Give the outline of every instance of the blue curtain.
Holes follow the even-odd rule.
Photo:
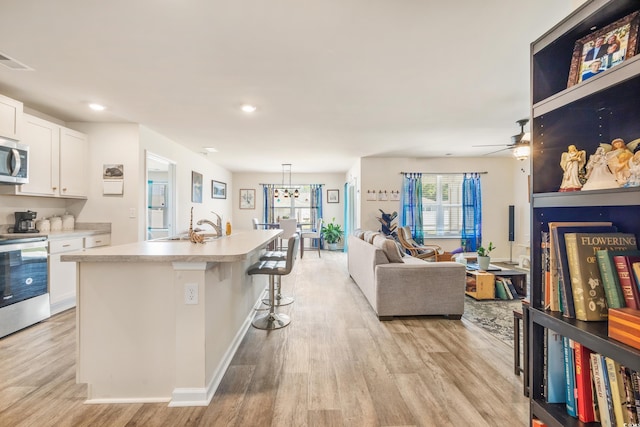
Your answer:
[[[344,197],[343,214],[344,222],[343,220],[344,225],[343,230],[343,252],[348,252],[347,237],[350,233],[349,222],[348,217],[349,219],[349,204],[351,203],[349,193],[349,183],[345,183],[343,193]]]
[[[310,220],[312,224],[314,231],[316,223],[319,218],[323,218],[322,201],[323,201],[322,194],[322,184],[310,184]]]
[[[268,184],[263,184],[263,217],[262,222],[268,224],[275,222],[274,212],[274,194],[275,186]]]
[[[482,242],[482,217],[481,213],[482,209],[480,176],[476,173],[465,174],[463,180],[462,197],[462,233],[461,244],[465,252],[475,252]]]
[[[401,226],[410,226],[413,238],[418,244],[423,244],[424,240],[422,205],[422,173],[403,173],[403,180],[401,198],[401,214],[399,219]]]

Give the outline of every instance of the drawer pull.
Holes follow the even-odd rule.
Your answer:
[[[62,246],[66,248],[67,247],[72,246],[69,244],[63,244]]]

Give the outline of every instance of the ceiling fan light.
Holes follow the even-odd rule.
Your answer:
[[[279,197],[279,193],[278,189],[275,189],[274,193],[274,197],[276,198]]]
[[[300,194],[299,195],[299,190],[297,189],[295,189],[294,193],[293,191],[293,196],[296,198],[298,198]]]
[[[513,151],[514,156],[519,160],[523,160],[529,157],[530,153],[530,146],[527,144],[523,144],[516,146]]]

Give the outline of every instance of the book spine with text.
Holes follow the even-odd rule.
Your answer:
[[[577,407],[578,417],[583,423],[596,421],[594,410],[593,396],[592,379],[590,365],[590,358],[591,350],[584,346],[578,342],[574,342],[575,358],[576,385],[577,393]]]
[[[573,340],[563,336],[563,351],[565,368],[566,386],[566,408],[569,415],[573,417],[577,417],[576,397],[577,391],[576,392],[575,373],[574,350]]]
[[[615,255],[613,259],[624,298],[626,306],[627,307],[635,309],[640,309],[640,296],[636,285],[632,270],[629,256],[621,255]]]
[[[635,398],[633,389],[632,380],[631,370],[626,367],[621,365],[620,368],[622,380],[625,392],[625,406],[627,411],[629,423],[636,424],[638,423],[638,416],[635,403]]]
[[[593,352],[590,356],[591,368],[593,376],[593,380],[596,393],[598,410],[599,412],[601,425],[604,427],[613,427],[612,421],[608,409],[609,408],[606,395],[606,390],[605,381],[603,375],[601,358],[599,354]]]
[[[595,253],[597,258],[604,289],[608,307],[611,308],[621,308],[626,306],[615,268],[612,259],[609,255],[611,251],[603,250],[599,250]]]
[[[628,414],[626,410],[626,401],[625,392],[620,371],[620,364],[609,357],[604,357],[609,382],[609,386],[611,390],[611,397],[616,423],[614,424],[618,427],[625,427],[629,422]]]

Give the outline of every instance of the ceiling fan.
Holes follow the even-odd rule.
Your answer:
[[[529,144],[531,139],[530,133],[524,131],[524,127],[529,121],[528,117],[524,119],[521,119],[516,122],[521,128],[520,133],[511,137],[511,144],[478,145],[474,145],[473,147],[483,147],[500,146],[505,147],[498,150],[483,154],[486,155],[493,154],[502,151],[510,149],[515,149],[514,154],[517,158],[522,159],[526,158],[528,155]],[[520,152],[522,147],[526,147],[526,154]]]

